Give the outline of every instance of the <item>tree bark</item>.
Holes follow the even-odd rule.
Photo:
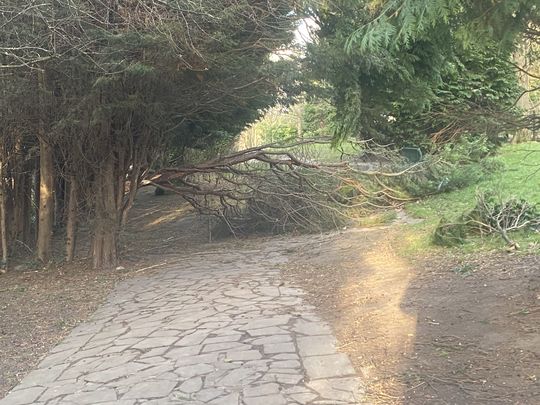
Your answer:
[[[127,223],[129,212],[133,205],[138,190],[139,184],[139,179],[141,171],[141,164],[138,158],[136,153],[133,162],[133,167],[130,178],[129,189],[129,193],[126,201],[122,208],[121,228],[124,228]]]
[[[50,260],[51,252],[53,228],[54,202],[54,179],[53,156],[53,150],[51,146],[41,138],[40,140],[40,180],[39,213],[39,224],[37,245],[38,259],[45,263]]]
[[[35,221],[33,240],[36,244],[38,239],[39,227],[39,212],[40,190],[40,180],[39,159],[36,159],[34,172],[32,175],[32,197],[31,206],[33,210]]]
[[[117,180],[114,174],[115,170],[114,157],[112,152],[103,165],[98,176],[96,186],[95,217],[93,247],[93,266],[97,269],[108,269],[116,267],[117,261],[117,244],[119,223],[118,218],[118,210],[116,204],[116,198]]]
[[[7,236],[6,213],[5,192],[4,179],[3,166],[3,162],[0,162],[0,237],[2,248],[2,261],[0,264],[0,268],[7,270],[8,262],[8,249]]]
[[[66,262],[71,263],[74,258],[76,243],[77,219],[77,186],[76,181],[74,176],[71,176],[69,182],[69,191],[67,213],[66,236]]]

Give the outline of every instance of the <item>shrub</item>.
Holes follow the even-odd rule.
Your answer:
[[[467,237],[472,234],[484,234],[499,233],[508,244],[514,244],[507,233],[520,230],[535,231],[540,230],[540,211],[538,207],[521,198],[515,197],[503,199],[491,190],[477,193],[475,207],[459,216],[453,223],[442,218],[433,235],[433,243],[442,246],[455,246],[464,243]]]
[[[479,137],[475,138],[462,137],[459,141],[446,145],[436,153],[427,155],[419,169],[395,179],[396,184],[413,197],[419,197],[456,190],[477,183],[494,172],[500,170],[503,166],[502,162],[489,157],[494,147],[486,138]]]

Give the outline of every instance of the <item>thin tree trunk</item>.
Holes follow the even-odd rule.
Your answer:
[[[140,173],[141,173],[141,164],[138,160],[135,153],[134,166],[130,177],[129,192],[128,197],[123,207],[122,212],[121,227],[124,228],[127,223],[129,212],[133,205],[138,190]]]
[[[39,216],[39,224],[37,245],[38,257],[42,262],[46,263],[50,260],[53,229],[54,201],[54,183],[53,152],[52,147],[41,138],[40,139],[40,181]]]
[[[117,261],[117,243],[119,223],[118,218],[118,212],[116,204],[116,195],[117,183],[115,175],[115,166],[112,152],[104,164],[97,179],[96,190],[96,214],[94,230],[93,253],[93,264],[94,268],[110,269],[116,267]]]
[[[40,190],[40,179],[39,160],[35,160],[35,169],[33,174],[32,187],[33,187],[32,194],[32,203],[31,203],[34,215],[35,222],[34,223],[34,232],[33,239],[34,243],[37,243],[38,236],[39,230],[39,212]]]
[[[4,181],[3,166],[3,162],[0,162],[0,236],[2,248],[2,260],[0,268],[7,270],[8,262],[8,249],[7,236],[6,213],[5,192]]]
[[[67,213],[66,236],[66,262],[73,262],[74,257],[76,242],[77,220],[77,186],[76,181],[74,176],[71,176],[69,182],[69,189],[68,204]]]
[[[26,172],[25,177],[25,181],[23,210],[24,216],[23,218],[22,239],[26,244],[31,244],[31,228],[32,206],[31,193],[32,185],[32,179],[30,174]]]

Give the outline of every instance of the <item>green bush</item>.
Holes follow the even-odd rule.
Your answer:
[[[477,193],[475,208],[463,213],[455,221],[450,221],[445,218],[441,219],[433,234],[433,243],[440,246],[456,246],[464,243],[469,235],[499,233],[508,241],[508,232],[521,230],[530,231],[540,231],[540,209],[523,198],[513,197],[503,199],[491,190]]]
[[[495,147],[485,138],[479,137],[463,137],[458,141],[446,145],[436,153],[428,154],[419,168],[395,180],[402,189],[412,197],[421,197],[456,190],[477,183],[487,176],[503,168],[503,164],[499,161],[489,157]]]
[[[443,217],[440,221],[434,232],[433,237],[433,243],[438,246],[451,247],[457,246],[465,243],[467,235],[467,224],[459,221],[455,222],[451,222]]]

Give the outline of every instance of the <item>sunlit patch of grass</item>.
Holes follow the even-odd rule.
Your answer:
[[[479,183],[454,191],[426,198],[420,201],[408,204],[406,208],[407,213],[414,217],[423,219],[423,223],[404,226],[403,241],[403,251],[407,254],[433,249],[437,249],[431,243],[433,232],[442,217],[452,220],[473,208],[475,204],[475,196],[478,191],[493,190],[503,198],[508,198],[512,196],[523,198],[531,203],[540,205],[540,142],[529,142],[517,145],[507,145],[501,148],[496,159],[505,164],[503,169],[485,178]],[[464,253],[482,250],[500,249],[506,245],[499,235],[489,235],[481,237],[470,237],[465,244],[452,250]],[[512,238],[520,245],[523,251],[539,251],[540,234],[528,232],[512,233]]]

